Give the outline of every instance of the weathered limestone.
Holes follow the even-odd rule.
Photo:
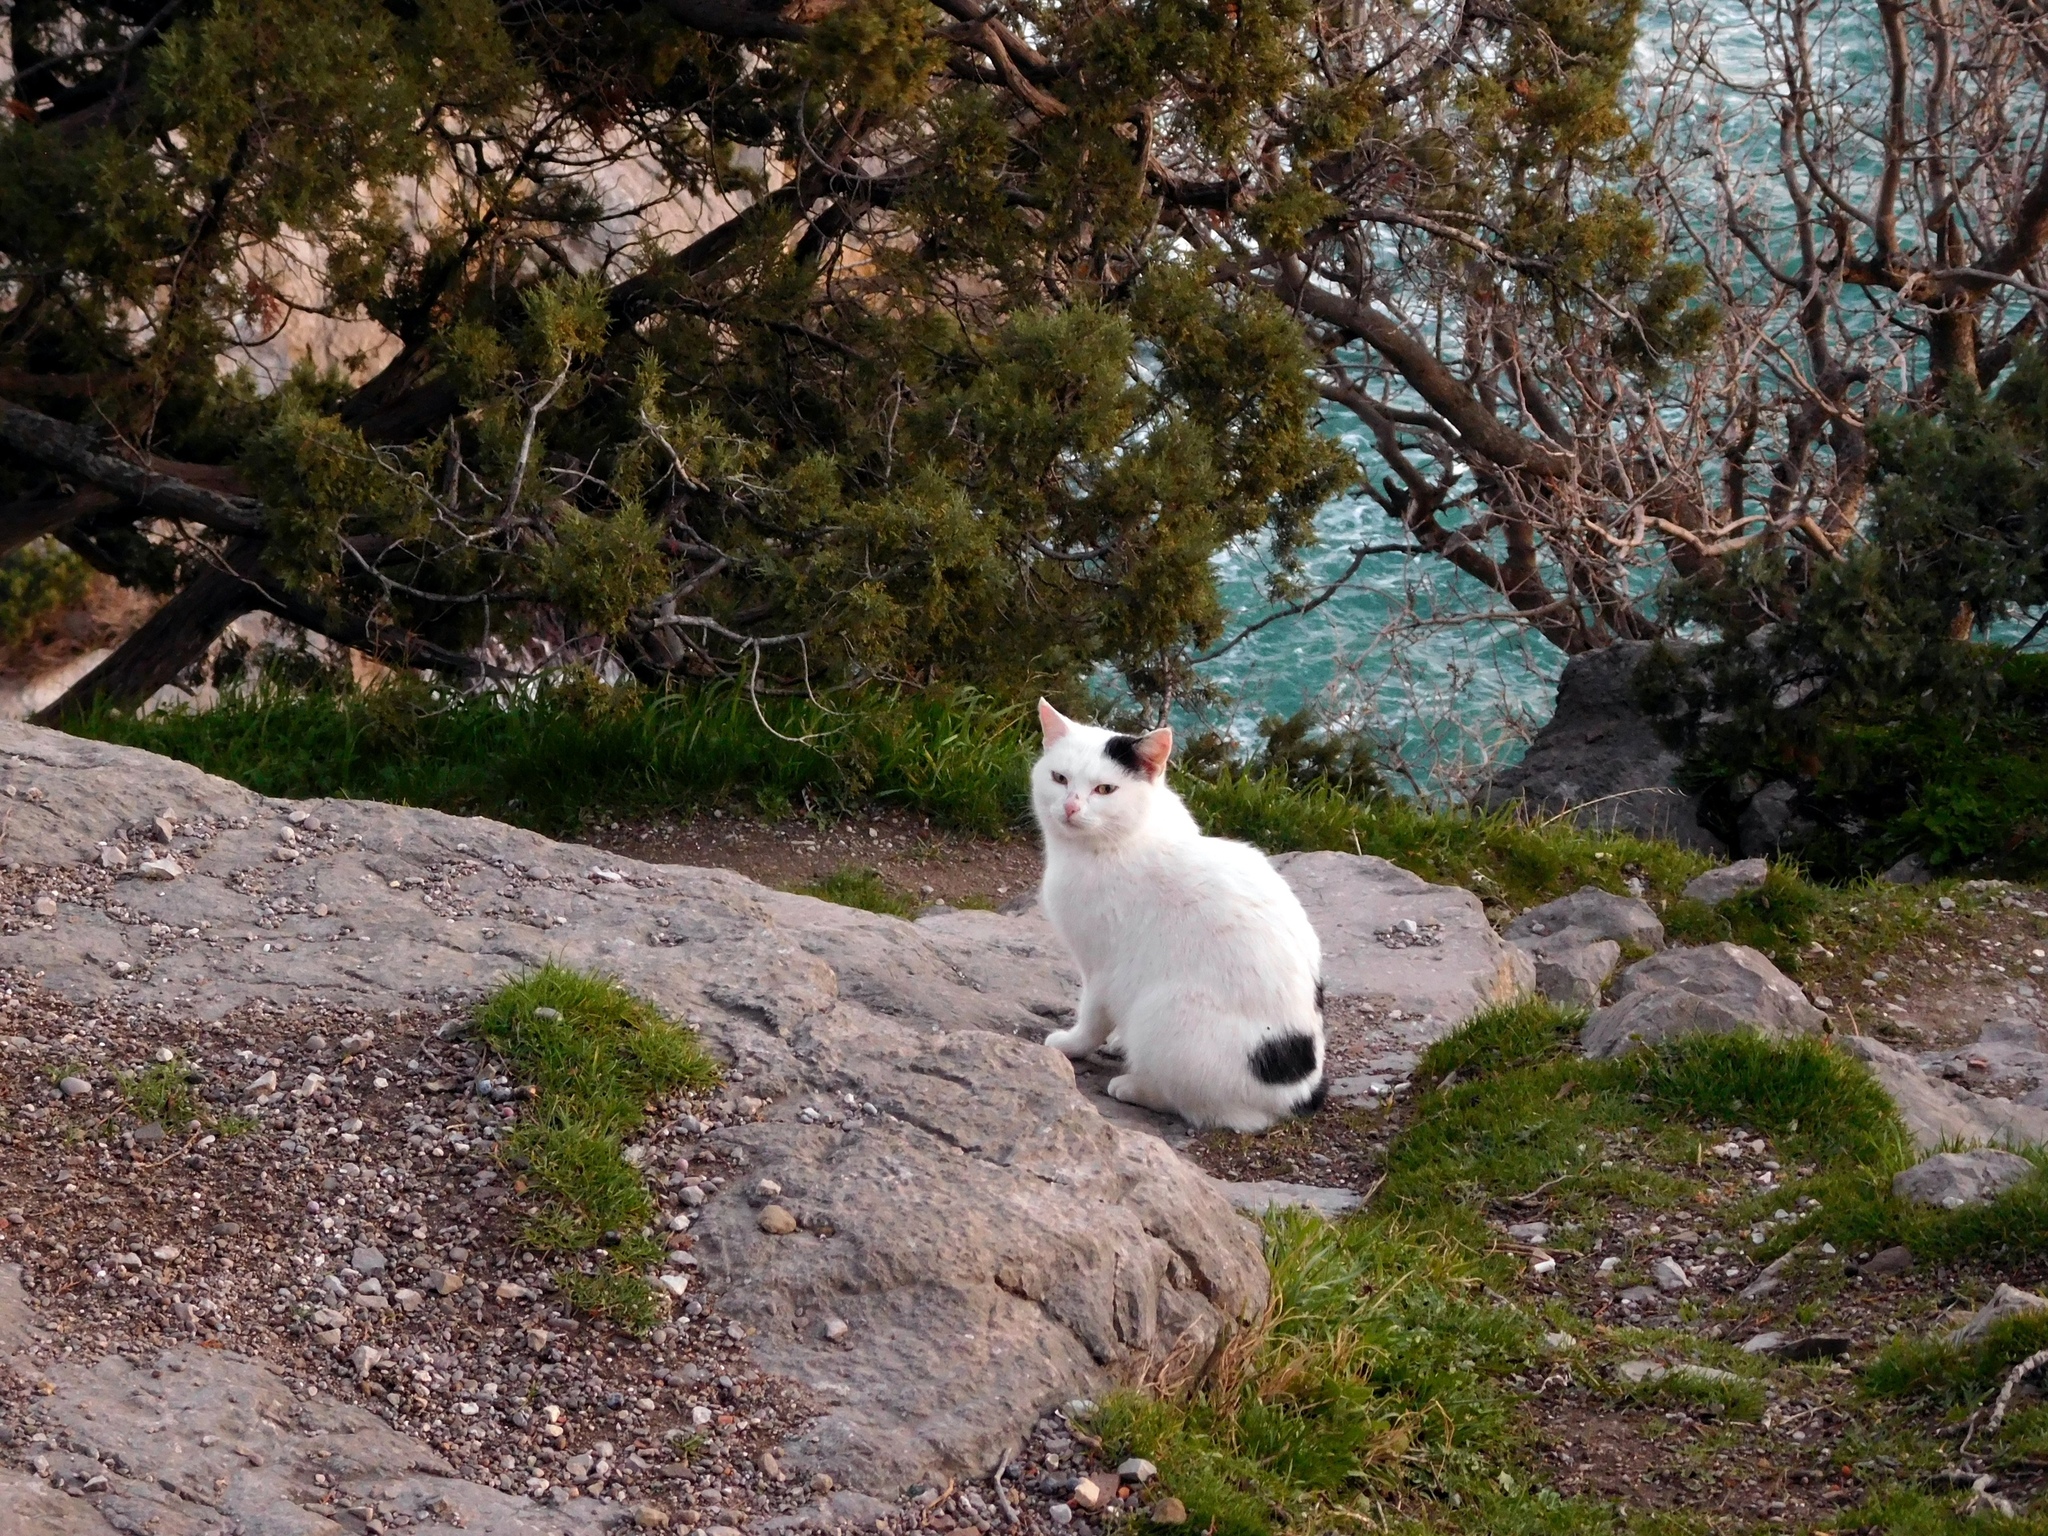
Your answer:
[[[209,1018],[248,1002],[339,1004],[448,1016],[503,978],[547,960],[608,972],[704,1032],[744,1093],[769,1102],[761,1117],[716,1133],[786,1191],[782,1202],[832,1239],[768,1237],[741,1198],[715,1199],[698,1214],[698,1256],[723,1312],[749,1326],[758,1363],[807,1385],[826,1410],[789,1452],[789,1463],[892,1494],[920,1474],[984,1470],[1047,1405],[1177,1362],[1191,1368],[1266,1303],[1266,1277],[1257,1234],[1211,1181],[1156,1139],[1107,1122],[1075,1092],[1071,1065],[1037,1041],[1049,1023],[992,970],[977,980],[917,925],[767,890],[731,873],[640,864],[493,823],[371,803],[276,801],[154,755],[11,724],[0,728],[0,794],[12,794],[5,856],[18,866],[93,863],[102,848],[142,850],[145,820],[168,810],[178,879],[118,878],[129,921],[68,903],[49,921],[0,938],[0,964],[23,966],[66,995],[137,998]],[[851,1343],[827,1348],[795,1326],[803,1310],[848,1319]],[[882,1113],[807,1124],[796,1111],[850,1093]]]
[[[1987,1204],[2001,1194],[2032,1176],[2035,1165],[2014,1153],[1995,1149],[1980,1149],[1968,1152],[1936,1154],[1894,1176],[1892,1187],[1895,1197],[1912,1203],[1944,1209]]]
[[[1836,1047],[1860,1059],[1894,1101],[1917,1146],[1924,1152],[1934,1152],[1945,1146],[1980,1144],[2022,1147],[2048,1142],[2048,1110],[1969,1092],[1926,1071],[1913,1057],[1866,1036],[1836,1036]]]
[[[1769,867],[1767,860],[1761,857],[1750,857],[1734,863],[1709,869],[1688,882],[1682,893],[1685,898],[1709,905],[1715,905],[1749,890],[1760,888],[1767,878]]]
[[[1617,985],[1615,1002],[1591,1015],[1582,1034],[1582,1049],[1589,1058],[1612,1057],[1640,1045],[1655,1045],[1690,1034],[1722,1034],[1750,1030],[1778,1040],[1820,1032],[1825,1016],[1763,954],[1746,946],[1718,943],[1695,948],[1665,951],[1628,968]]]

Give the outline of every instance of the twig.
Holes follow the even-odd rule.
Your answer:
[[[1019,1522],[1019,1517],[1007,1498],[1003,1485],[1003,1479],[1010,1460],[1010,1451],[1006,1446],[992,1477],[992,1485],[997,1504],[1006,1524],[1016,1526]]]
[[[2037,1351],[2016,1365],[2008,1372],[1984,1427],[1987,1436],[1996,1434],[2007,1412],[2012,1398],[2021,1382],[2030,1374],[2048,1364],[2048,1348]],[[1973,1414],[1973,1423],[1967,1430],[1958,1451],[1958,1460],[1966,1452],[1975,1429]]]

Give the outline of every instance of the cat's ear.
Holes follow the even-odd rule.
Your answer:
[[[1136,738],[1133,750],[1147,778],[1156,781],[1161,777],[1173,749],[1173,733],[1170,727],[1161,727]]]
[[[1042,697],[1038,702],[1038,712],[1045,744],[1049,746],[1063,738],[1074,724]]]

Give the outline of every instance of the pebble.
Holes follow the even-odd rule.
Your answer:
[[[1081,1509],[1092,1512],[1115,1504],[1117,1497],[1118,1482],[1115,1476],[1100,1474],[1083,1477],[1076,1482],[1070,1501]]]
[[[153,1054],[153,1060],[160,1064],[171,1064],[175,1059],[175,1052],[169,1047],[159,1047]]]
[[[1063,1501],[1050,1504],[1047,1510],[1047,1515],[1053,1525],[1061,1527],[1069,1525],[1073,1519],[1073,1509]]]
[[[373,1276],[383,1273],[386,1267],[385,1257],[377,1249],[365,1246],[356,1246],[351,1256],[350,1266],[363,1276]]]
[[[758,1220],[759,1230],[771,1235],[788,1235],[796,1232],[799,1225],[795,1216],[783,1206],[770,1204],[761,1211]]]
[[[47,896],[37,898],[33,905],[33,911],[35,915],[42,917],[54,917],[58,911],[58,904],[54,897]]]
[[[1684,1270],[1675,1259],[1668,1256],[1661,1256],[1650,1264],[1649,1273],[1658,1290],[1669,1293],[1691,1288],[1691,1282]]]
[[[116,871],[125,869],[129,863],[125,850],[116,845],[101,846],[98,856],[98,862],[102,868]]]
[[[1121,1463],[1117,1469],[1117,1474],[1120,1479],[1141,1486],[1153,1480],[1158,1474],[1158,1469],[1154,1463],[1144,1458],[1132,1457]]]
[[[558,1010],[547,1006],[542,1006],[534,1008],[533,1013],[535,1018],[543,1021],[552,1022],[559,1021],[562,1016]]]
[[[67,1076],[60,1081],[59,1088],[66,1098],[78,1098],[88,1096],[92,1093],[92,1084],[86,1079],[75,1076]]]
[[[836,1485],[830,1474],[820,1472],[813,1475],[809,1484],[811,1491],[818,1493],[830,1493]]]
[[[185,870],[175,857],[166,854],[142,861],[138,867],[139,872],[145,880],[164,882],[177,880],[183,876]]]
[[[780,1196],[783,1192],[782,1186],[777,1181],[767,1178],[762,1178],[755,1187],[755,1194],[763,1198],[772,1200]]]
[[[846,1336],[850,1330],[849,1324],[843,1319],[834,1317],[827,1320],[823,1329],[823,1335],[829,1341],[836,1342]]]
[[[659,1506],[644,1503],[633,1510],[633,1521],[636,1527],[643,1530],[662,1529],[669,1525],[669,1514]]]
[[[1176,1497],[1168,1496],[1157,1501],[1149,1512],[1149,1517],[1155,1524],[1166,1525],[1183,1525],[1189,1517],[1184,1501]]]
[[[264,1072],[248,1085],[247,1092],[253,1094],[274,1092],[278,1084],[278,1073],[272,1069]]]

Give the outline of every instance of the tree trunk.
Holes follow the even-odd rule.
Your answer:
[[[135,708],[199,659],[230,622],[266,603],[253,580],[260,566],[261,540],[241,538],[229,545],[223,566],[210,566],[190,582],[110,656],[33,719],[37,725],[55,725],[97,707]]]

